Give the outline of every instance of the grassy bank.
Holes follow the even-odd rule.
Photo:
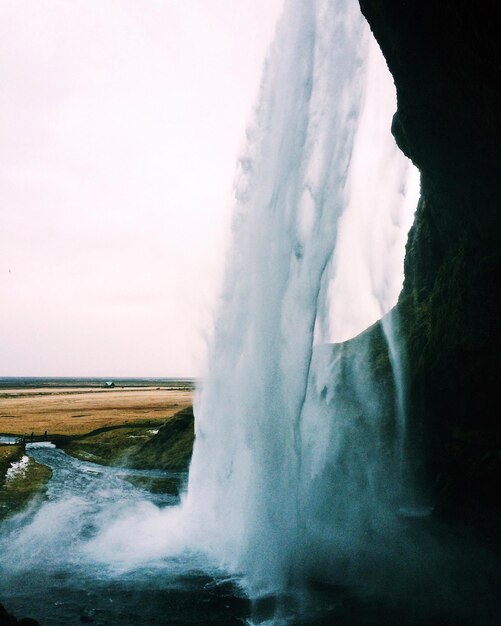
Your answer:
[[[141,469],[157,469],[183,472],[187,470],[191,456],[194,438],[194,421],[192,408],[188,407],[167,418],[159,425],[139,424],[116,426],[99,429],[86,435],[66,435],[52,438],[53,442],[69,454],[83,461],[108,466]],[[0,445],[0,520],[24,508],[35,495],[44,493],[48,481],[52,475],[50,468],[38,463],[26,455],[24,445]],[[155,493],[166,493],[177,494],[183,479],[182,475],[170,477],[127,476],[125,479],[139,487]]]
[[[5,434],[27,434],[26,441],[50,440],[67,453],[83,461],[109,466],[118,466],[140,469],[157,469],[184,472],[188,469],[194,438],[194,424],[190,390],[141,388],[136,390],[92,391],[42,389],[40,393],[32,391],[24,394],[8,391],[0,398],[0,407],[5,414],[0,421],[0,430]],[[24,445],[0,445],[0,519],[23,508],[37,494],[42,494],[51,475],[51,470],[26,456]],[[130,477],[130,482],[153,492],[176,493],[181,479],[139,477]]]
[[[149,424],[135,427],[125,426],[120,426],[78,437],[68,437],[56,441],[57,445],[67,453],[81,460],[109,466],[127,466],[128,458],[140,450],[143,445],[158,433],[160,425],[153,425]]]
[[[192,407],[187,407],[166,420],[161,426],[154,427],[146,425],[132,427],[128,426],[118,427],[95,433],[82,437],[68,438],[58,441],[58,445],[64,449],[67,453],[81,460],[93,462],[104,465],[112,465],[142,469],[160,469],[176,471],[182,471],[187,469],[191,456],[194,439],[194,420]]]
[[[0,446],[0,519],[19,511],[26,506],[35,495],[43,493],[52,474],[50,468],[36,462],[25,455],[23,446],[18,445],[14,446]]]
[[[0,445],[0,481],[2,481],[11,463],[16,462],[20,460],[22,456],[24,451],[24,447],[20,445]]]
[[[187,407],[177,413],[160,428],[158,433],[132,454],[129,459],[129,466],[140,469],[160,469],[176,471],[187,470],[191,459],[194,440],[194,422],[193,407]]]

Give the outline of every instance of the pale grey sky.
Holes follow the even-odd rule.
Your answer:
[[[1,0],[0,17],[0,376],[16,375],[107,376],[199,376],[204,354],[204,335],[209,325],[226,242],[235,165],[257,90],[263,62],[283,0]]]

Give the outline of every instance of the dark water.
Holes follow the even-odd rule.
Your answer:
[[[130,470],[104,467],[79,461],[54,448],[35,448],[28,451],[36,460],[51,467],[53,471],[45,503],[4,523],[0,536],[0,601],[18,617],[31,616],[45,626],[80,624],[110,625],[213,624],[287,624],[325,626],[333,624],[350,626],[405,624],[426,626],[496,624],[496,605],[490,593],[495,593],[496,581],[487,579],[490,571],[475,554],[465,561],[458,557],[466,550],[466,544],[450,554],[451,563],[444,565],[444,573],[461,567],[462,584],[470,592],[462,598],[456,594],[453,601],[437,602],[425,580],[413,586],[412,597],[387,591],[398,587],[398,571],[410,577],[406,564],[391,574],[392,564],[367,559],[360,577],[370,580],[387,579],[384,593],[379,594],[376,587],[312,581],[279,597],[270,597],[250,602],[239,588],[238,580],[227,576],[202,554],[188,551],[173,557],[151,559],[151,563],[127,563],[127,555],[116,555],[125,561],[108,562],[88,553],[87,546],[106,527],[131,511],[144,511],[145,515],[177,505],[178,497],[173,494],[152,494],[128,482],[128,478],[160,478],[183,483],[185,476],[166,472]],[[337,580],[354,579],[348,562],[341,569]],[[132,531],[130,538],[131,550],[140,540]],[[471,593],[475,588],[475,578],[479,581],[479,594]],[[424,524],[414,520],[407,531],[412,534],[412,524]],[[476,564],[468,570],[468,563]],[[440,528],[431,532],[440,534]]]

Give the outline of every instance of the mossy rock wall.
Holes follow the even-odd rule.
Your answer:
[[[498,389],[501,370],[500,294],[501,258],[501,212],[499,159],[501,140],[501,4],[488,0],[472,3],[465,0],[451,0],[419,2],[360,0],[360,5],[379,44],[395,80],[398,102],[392,130],[399,146],[421,171],[421,197],[406,249],[404,288],[398,306],[408,363],[408,416],[426,460],[426,482],[434,490],[437,512],[450,517],[482,515],[500,506],[497,494],[500,463]]]

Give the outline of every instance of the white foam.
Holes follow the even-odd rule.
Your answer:
[[[23,455],[23,457],[19,461],[11,463],[10,467],[7,470],[5,477],[5,479],[7,482],[15,479],[25,475],[29,464],[29,458],[27,455]]]

